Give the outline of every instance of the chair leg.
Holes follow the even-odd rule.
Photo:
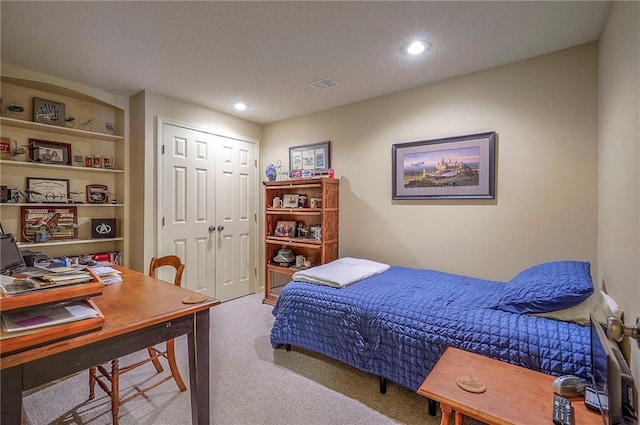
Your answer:
[[[157,353],[153,348],[149,347],[148,349],[147,347],[148,354],[157,372],[157,373],[161,373],[164,370],[158,358],[158,354]]]
[[[111,374],[110,378],[111,384],[111,390],[110,394],[111,398],[111,403],[112,421],[113,425],[118,425],[119,403],[119,359],[115,359],[111,361]]]
[[[174,339],[166,340],[166,345],[167,357],[171,372],[174,379],[180,391],[186,391],[186,386],[183,381],[176,363],[175,352],[174,348],[175,344]]]
[[[90,400],[94,399],[95,395],[96,372],[97,368],[95,367],[91,367],[89,370],[89,398]]]

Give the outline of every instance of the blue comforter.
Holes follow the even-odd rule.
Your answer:
[[[282,344],[292,344],[326,355],[369,373],[375,374],[415,391],[446,349],[451,346],[552,375],[574,374],[586,380],[590,365],[590,338],[589,327],[566,322],[496,309],[496,300],[502,297],[508,284],[430,270],[391,267],[388,271],[341,289],[294,281],[284,287],[273,310],[275,319],[271,333],[271,344],[275,349]]]

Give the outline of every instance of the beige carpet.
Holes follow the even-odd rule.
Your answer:
[[[308,425],[335,424],[364,425],[387,424],[436,425],[440,423],[440,414],[434,417],[428,416],[426,398],[389,382],[386,396],[380,394],[378,378],[317,354],[295,349],[290,352],[272,349],[269,342],[269,334],[272,322],[271,307],[261,304],[262,296],[258,293],[225,303],[212,309],[211,354],[211,423],[222,425],[293,424]],[[57,424],[85,424],[98,425],[111,423],[109,400],[98,387],[95,400],[88,401],[88,374],[84,372],[27,394],[24,399],[23,425]],[[174,382],[170,381],[123,405],[120,411],[120,424],[150,424],[169,425],[190,423],[190,401],[188,392],[178,392]],[[121,394],[125,394],[135,385],[144,383],[155,371],[150,364],[124,376],[121,382]],[[186,348],[186,338],[180,337],[177,346],[177,354],[183,378],[188,379]],[[128,361],[139,357],[138,353],[123,359]],[[470,425],[479,423],[466,418],[465,424]]]

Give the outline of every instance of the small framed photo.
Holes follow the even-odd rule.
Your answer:
[[[69,198],[69,179],[54,179],[27,177],[26,180],[26,192],[25,196],[28,203],[67,203]]]
[[[62,165],[72,165],[71,144],[30,138],[29,141],[29,161],[49,164]]]
[[[86,189],[87,203],[92,204],[101,204],[108,203],[108,193],[109,195],[108,189],[106,185],[96,184],[88,185],[87,184]]]
[[[283,237],[295,237],[296,223],[295,221],[277,221],[276,226],[274,230],[274,236]]]
[[[320,241],[322,240],[322,226],[320,225],[312,225],[310,226],[309,227],[309,233],[308,237],[313,240]]]
[[[36,97],[33,98],[33,121],[39,123],[57,126],[65,127],[65,104]]]
[[[298,194],[285,194],[283,198],[283,208],[298,208],[299,196]]]

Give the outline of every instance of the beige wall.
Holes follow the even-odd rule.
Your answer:
[[[598,50],[596,42],[571,49],[377,98],[264,126],[262,166],[279,160],[288,165],[288,146],[332,140],[332,166],[341,180],[340,213],[340,255],[362,257],[399,265],[434,269],[505,281],[525,267],[548,260],[574,259],[592,262],[592,274],[596,277],[597,198],[598,193],[597,136],[597,80]],[[493,201],[391,201],[391,145],[396,143],[486,132],[497,131],[497,199]]]
[[[600,40],[599,77],[599,188],[598,249],[599,271],[608,291],[620,304],[625,311],[627,324],[633,324],[640,315],[640,176],[638,168],[640,161],[640,4],[636,2],[614,2]],[[637,384],[640,384],[640,351],[634,347],[632,351],[632,368]]]
[[[251,122],[203,107],[151,92],[143,91],[130,99],[131,123],[131,196],[132,200],[130,214],[132,236],[130,246],[130,268],[145,272],[151,259],[156,253],[156,215],[156,162],[158,153],[156,139],[157,117],[181,122],[222,135],[239,137],[243,139],[257,140],[261,138],[262,126]]]

